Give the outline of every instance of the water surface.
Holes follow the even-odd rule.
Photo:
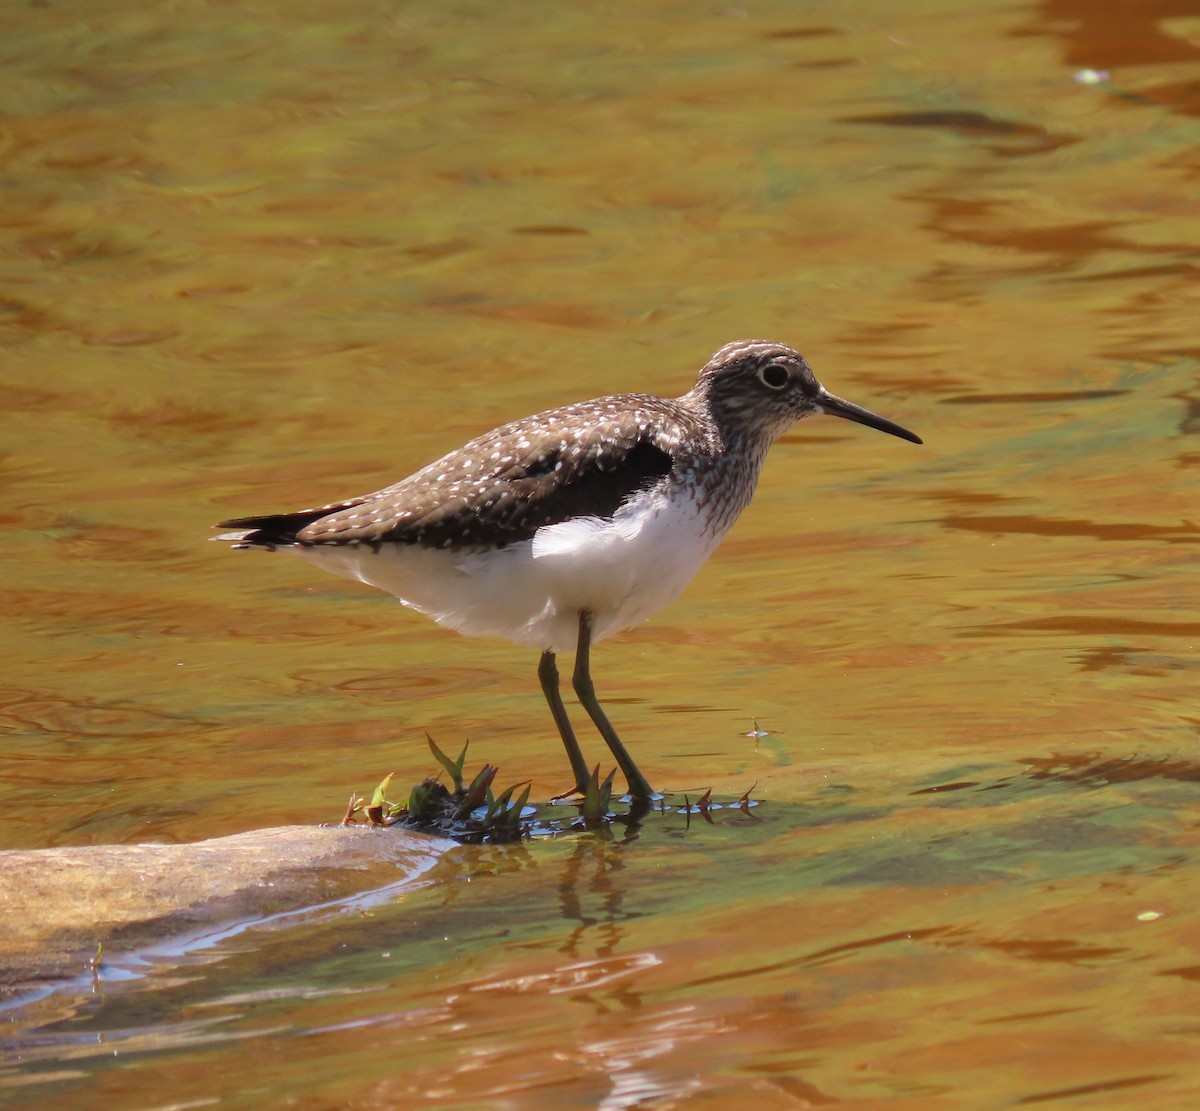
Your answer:
[[[463,739],[542,799],[565,787],[565,764],[523,649],[457,638],[377,595],[289,560],[204,543],[213,520],[356,494],[397,478],[500,420],[612,390],[684,391],[710,352],[733,337],[770,336],[801,348],[827,386],[922,433],[922,449],[837,421],[806,421],[774,450],[753,506],[680,602],[594,653],[597,687],[653,784],[734,800],[753,784],[762,806],[706,823],[663,815],[629,838],[588,836],[450,853],[406,899],[295,929],[250,931],[193,961],[7,1013],[0,1093],[60,1106],[500,1106],[1193,1107],[1197,1094],[1200,869],[1197,865],[1197,512],[1200,9],[1193,4],[860,4],[431,6],[313,0],[278,8],[190,2],[123,12],[97,2],[0,12],[5,202],[0,256],[5,548],[0,847],[181,840],[340,816],[346,795],[396,768],[415,779],[430,770],[425,731],[453,750]]]

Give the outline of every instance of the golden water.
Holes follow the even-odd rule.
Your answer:
[[[196,839],[259,826],[336,818],[350,789],[429,771],[425,730],[454,750],[463,738],[542,798],[565,786],[565,764],[523,650],[459,639],[378,596],[281,556],[235,555],[203,540],[215,519],[356,494],[398,477],[500,420],[614,389],[682,392],[710,351],[733,337],[768,336],[800,346],[828,387],[919,431],[921,449],[838,421],[807,421],[774,450],[754,505],[680,603],[594,654],[598,688],[653,784],[734,799],[754,782],[761,807],[706,823],[661,817],[631,840],[582,838],[450,853],[421,889],[392,904],[290,930],[246,932],[197,963],[83,996],[41,1026],[28,1008],[5,1016],[0,1098],[46,1107],[501,1107],[1192,1108],[1200,1096],[1197,511],[1200,415],[1200,7],[1194,3],[878,4],[411,5],[351,0],[257,6],[188,0],[174,5],[13,5],[0,10],[3,179],[0,340],[5,544],[0,655],[0,847]]]

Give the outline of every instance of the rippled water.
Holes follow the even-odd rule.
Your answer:
[[[448,853],[424,887],[389,905],[288,930],[249,931],[196,961],[7,1014],[0,1096],[56,1106],[731,1106],[1191,1108],[1200,1094],[1197,617],[1200,186],[1200,8],[1195,3],[865,4],[423,6],[318,0],[265,8],[197,1],[130,11],[99,2],[2,10],[0,341],[6,539],[0,679],[0,848],[192,839],[268,825],[337,819],[350,789],[429,771],[425,730],[455,750],[462,738],[543,799],[566,785],[563,759],[525,650],[456,638],[379,596],[277,555],[233,554],[203,539],[218,518],[350,496],[393,480],[500,420],[615,389],[679,393],[721,342],[759,334],[800,346],[828,387],[921,432],[922,449],[836,421],[806,422],[773,451],[755,503],[680,603],[594,653],[596,684],[651,782],[735,799],[754,782],[759,808],[706,823],[658,816],[633,837],[581,837]]]

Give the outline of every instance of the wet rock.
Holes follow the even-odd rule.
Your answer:
[[[0,852],[0,999],[23,994],[47,982],[89,974],[98,952],[105,963],[169,941],[178,952],[272,915],[316,907],[415,880],[455,843],[444,839],[392,829],[294,826],[259,830],[195,843],[72,847]]]

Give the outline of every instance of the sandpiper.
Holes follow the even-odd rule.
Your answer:
[[[919,436],[824,389],[802,356],[785,344],[757,340],[732,342],[714,353],[689,391],[674,399],[634,393],[613,395],[558,408],[497,427],[393,485],[365,495],[295,512],[232,519],[218,526],[239,530],[216,537],[240,548],[289,549],[322,568],[385,590],[407,605],[466,635],[502,637],[541,650],[538,677],[571,764],[575,788],[584,792],[590,774],[561,697],[555,653],[575,646],[574,690],[620,767],[633,799],[648,800],[654,794],[598,702],[590,674],[591,643],[640,623],[677,597],[750,501],[769,446],[798,419],[824,412],[921,444]]]

